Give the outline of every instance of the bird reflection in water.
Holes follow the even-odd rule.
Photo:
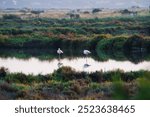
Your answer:
[[[92,65],[86,64],[85,63],[83,67],[86,68],[90,67]]]
[[[62,67],[63,66],[63,62],[62,64],[60,60],[59,59],[57,66],[58,64],[58,68]]]

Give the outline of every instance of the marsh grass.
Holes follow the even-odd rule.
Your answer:
[[[113,82],[113,95],[112,93],[113,99],[120,100],[125,100],[129,99],[129,93],[125,86],[124,87],[124,83],[121,81],[116,81],[118,82]]]
[[[125,86],[125,84],[122,80],[122,75],[120,71],[119,70],[114,72],[113,71],[112,78],[112,86],[113,90],[112,93],[113,99],[118,99],[116,100],[120,99],[119,100],[129,99],[129,94]]]
[[[149,71],[145,71],[129,72],[126,73],[120,70],[108,72],[101,72],[103,71],[91,73],[77,72],[72,69],[73,68],[67,67],[62,67],[54,72],[53,74],[44,75],[40,75],[34,76],[30,74],[31,75],[27,75],[20,73],[16,73],[12,74],[8,72],[7,71],[5,76],[1,78],[0,83],[0,98],[11,99],[115,99],[119,100],[124,99],[149,99],[150,95],[149,90],[150,90],[149,83],[150,85],[149,79],[150,73]]]
[[[150,74],[147,74],[146,72],[145,77],[139,78],[137,79],[138,87],[138,91],[135,97],[133,98],[136,99],[141,100],[145,99],[146,100],[150,100]]]

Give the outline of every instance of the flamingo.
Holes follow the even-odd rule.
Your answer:
[[[84,50],[83,53],[84,54],[87,56],[89,54],[90,54],[92,53],[88,50]]]
[[[60,58],[60,54],[63,54],[63,52],[59,47],[57,51],[57,53],[59,54],[59,58],[58,62],[59,60],[58,65],[59,69],[63,64],[62,62],[61,64]]]
[[[60,58],[60,54],[63,54],[63,52],[59,47],[57,51],[57,52],[59,55],[59,60]]]
[[[85,56],[86,54],[86,65],[85,63],[84,67],[87,67],[91,65],[87,64],[87,55],[92,53],[88,50],[84,50],[83,53]]]

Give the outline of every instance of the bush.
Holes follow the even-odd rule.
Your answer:
[[[9,70],[3,67],[1,68],[0,69],[0,77],[5,77],[8,71]]]
[[[118,82],[113,82],[113,95],[112,93],[113,99],[121,100],[125,100],[129,99],[129,93],[125,86],[124,85],[122,81],[116,81]]]
[[[97,8],[93,9],[92,13],[96,13],[102,11],[101,9],[100,9]]]
[[[21,19],[19,16],[15,15],[9,15],[5,14],[7,15],[3,15],[3,19],[5,20],[10,19],[16,20],[17,19]]]
[[[92,73],[88,76],[91,78],[92,82],[99,82],[99,83],[104,81],[103,73],[101,72],[97,72],[97,71],[94,73]]]
[[[0,91],[13,92],[15,92],[18,91],[9,84],[5,82],[0,82]]]
[[[112,50],[110,51],[114,50],[118,51],[119,50],[123,50],[123,47],[126,41],[126,38],[122,37],[115,37],[117,38],[107,39],[102,39],[102,40],[98,42],[97,47],[97,49],[102,50],[100,49],[107,51]]]
[[[69,80],[76,79],[74,75],[75,73],[75,72],[72,68],[68,67],[61,67],[63,68],[59,68],[58,70],[54,72],[54,76],[56,79],[57,80],[68,81]]]
[[[147,78],[143,77],[145,78],[141,78],[137,80],[138,82],[138,89],[137,93],[134,98],[134,99],[143,100],[150,100],[150,81],[149,77]]]
[[[148,46],[146,46],[146,40],[142,39],[144,38],[138,35],[134,35],[130,37],[129,37],[125,44],[124,45],[125,50],[130,51],[141,51],[141,48],[145,48],[144,49]]]
[[[80,79],[83,79],[88,78],[88,74],[84,72],[77,72],[73,69],[70,67],[62,67],[57,70],[52,74],[53,78],[54,79],[60,81],[66,81],[64,82],[68,81]]]

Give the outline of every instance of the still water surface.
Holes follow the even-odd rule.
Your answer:
[[[70,59],[68,58],[61,59],[60,62],[58,59],[48,60],[40,60],[37,58],[33,58],[35,57],[26,60],[22,59],[13,58],[9,57],[10,58],[0,58],[0,67],[3,67],[8,68],[9,72],[12,73],[21,72],[25,74],[35,74],[33,75],[41,74],[45,75],[46,74],[52,73],[60,67],[64,66],[68,66],[76,70],[77,71],[93,72],[102,70],[106,72],[106,71],[110,71],[120,69],[126,71],[124,72],[132,71],[145,70],[149,70],[150,72],[150,61],[144,61],[140,63],[136,64],[133,63],[129,61],[118,61],[110,59],[107,61],[97,61],[90,57],[86,58],[81,57],[77,58]]]

